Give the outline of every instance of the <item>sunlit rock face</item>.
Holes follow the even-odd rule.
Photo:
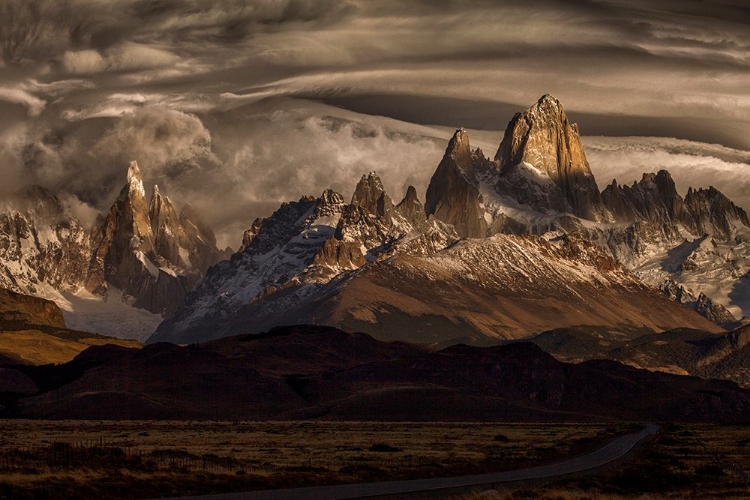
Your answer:
[[[553,181],[560,189],[572,213],[580,217],[594,221],[608,221],[610,216],[603,204],[599,190],[586,158],[577,125],[570,123],[561,103],[551,95],[545,95],[534,105],[523,113],[517,113],[510,122],[495,157],[502,171],[508,171],[521,164],[529,164]]]

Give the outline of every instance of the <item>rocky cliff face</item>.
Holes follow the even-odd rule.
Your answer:
[[[630,186],[618,186],[616,180],[603,191],[602,196],[605,204],[618,221],[631,222],[635,220],[646,221],[662,226],[666,232],[680,224],[689,232],[697,236],[709,235],[723,241],[730,239],[736,234],[737,227],[750,227],[747,214],[720,192],[714,188],[694,190],[690,187],[684,200],[677,192],[674,181],[668,171],[662,170],[657,173],[645,173],[640,181]]]
[[[424,226],[426,222],[426,214],[425,207],[418,198],[416,189],[410,185],[403,199],[396,207],[396,211],[415,228],[420,228]]]
[[[610,222],[614,219],[605,206],[585,156],[577,126],[570,123],[559,101],[550,96],[545,96],[525,112],[516,114],[509,124],[493,161],[485,157],[481,150],[470,148],[468,133],[463,129],[458,130],[450,142],[444,157],[432,178],[427,193],[426,213],[455,227],[459,235],[467,237],[485,237],[496,233],[541,234],[551,230],[566,230],[567,219],[571,216],[596,222]]]
[[[351,201],[351,205],[358,206],[379,217],[384,217],[388,222],[391,218],[395,207],[392,201],[383,188],[382,182],[375,172],[371,172],[363,177],[357,185]]]
[[[737,228],[750,227],[750,222],[745,211],[736,205],[714,187],[708,189],[688,190],[684,203],[679,215],[679,221],[694,234],[712,236],[722,241],[727,241],[734,237],[737,232]]]
[[[108,283],[135,297],[144,293],[149,285],[149,276],[158,277],[158,267],[152,262],[146,260],[146,255],[154,253],[154,237],[148,214],[148,204],[145,197],[145,192],[137,164],[133,161],[129,167],[127,176],[128,182],[123,188],[108,214],[93,254],[85,288],[95,293],[106,293]]]

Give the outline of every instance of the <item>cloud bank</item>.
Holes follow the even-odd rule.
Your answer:
[[[527,107],[545,92],[560,98],[585,135],[678,137],[683,142],[597,139],[587,148],[600,184],[615,176],[622,180],[639,178],[642,170],[672,169],[679,186],[716,184],[748,207],[743,150],[750,150],[750,8],[738,1],[660,0],[503,1],[477,0],[406,1],[388,0],[109,0],[6,0],[0,3],[0,168],[7,188],[31,182],[68,193],[96,209],[105,208],[119,188],[127,161],[138,159],[149,184],[161,183],[168,192],[199,205],[222,234],[239,233],[255,216],[268,214],[278,202],[333,186],[347,194],[362,172],[378,170],[397,199],[410,182],[422,192],[453,128],[463,126],[501,132],[514,111]],[[735,148],[732,154],[696,142]],[[361,114],[332,109],[318,101]],[[414,126],[381,117],[411,122]]]

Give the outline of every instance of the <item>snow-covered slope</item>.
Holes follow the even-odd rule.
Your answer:
[[[81,286],[89,265],[92,231],[75,218],[68,209],[51,192],[39,187],[30,187],[4,200],[0,207],[0,286],[21,293],[46,297],[58,290],[72,290]]]
[[[314,292],[320,286],[347,275],[368,263],[388,258],[396,252],[417,255],[426,255],[441,249],[458,238],[453,228],[438,221],[428,221],[412,187],[408,191],[403,201],[394,205],[376,174],[372,172],[361,178],[349,204],[345,203],[343,196],[328,189],[319,198],[305,197],[296,202],[284,203],[271,217],[256,220],[245,234],[241,251],[210,269],[206,277],[171,317],[161,324],[149,341],[196,342],[216,337],[221,324],[229,320],[247,304],[294,289],[298,293]]]
[[[354,331],[363,331],[383,340],[403,340],[436,346],[459,343],[492,344],[500,339],[521,338],[558,326],[599,325],[628,334],[686,326],[714,331],[720,329],[705,319],[647,287],[593,244],[583,239],[560,234],[546,237],[498,235],[483,239],[465,239],[429,255],[411,255],[398,253],[343,274],[327,282],[298,282],[255,298],[229,316],[215,319],[211,328],[182,331],[181,338],[192,342],[242,333],[265,331],[278,325],[314,323],[335,326]]]

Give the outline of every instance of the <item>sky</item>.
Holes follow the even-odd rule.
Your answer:
[[[0,5],[0,172],[6,192],[31,182],[61,193],[82,218],[107,209],[123,184],[129,160],[138,160],[148,187],[157,183],[179,205],[189,202],[201,209],[224,243],[235,247],[255,217],[268,215],[279,203],[334,187],[348,196],[361,175],[376,169],[396,200],[410,183],[416,186],[421,196],[454,128],[463,126],[476,131],[472,139],[491,157],[510,118],[548,92],[560,99],[572,120],[579,123],[589,159],[601,189],[614,178],[631,183],[646,170],[671,169],[681,190],[713,183],[745,208],[750,208],[750,12],[746,0],[521,1],[461,0],[1,0]]]

